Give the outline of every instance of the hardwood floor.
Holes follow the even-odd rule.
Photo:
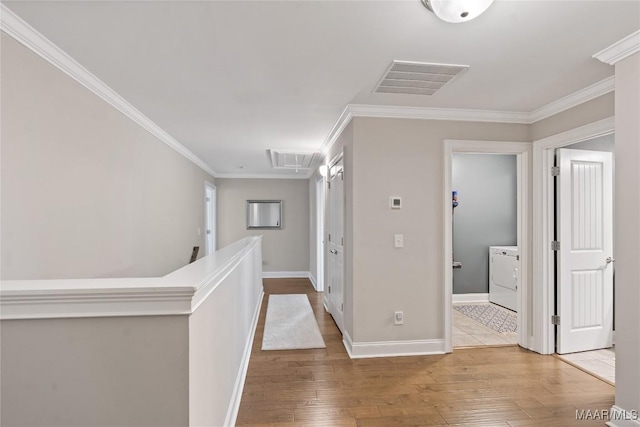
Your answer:
[[[576,421],[576,410],[609,410],[614,402],[614,387],[554,357],[540,355],[515,347],[462,349],[446,355],[364,359],[350,360],[344,348],[341,336],[331,317],[323,309],[321,293],[316,293],[307,279],[265,279],[265,295],[255,338],[237,422],[237,426],[386,426],[549,426],[554,427],[605,425],[603,420]],[[307,293],[326,343],[327,349],[271,351],[260,351],[268,294]]]

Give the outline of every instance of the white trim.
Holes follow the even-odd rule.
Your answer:
[[[639,30],[616,42],[592,56],[596,59],[607,64],[612,65],[640,51],[640,30]]]
[[[466,294],[452,294],[452,301],[455,305],[457,303],[476,302],[489,302],[489,293],[470,293]]]
[[[452,165],[453,153],[485,153],[512,154],[517,156],[518,184],[517,208],[518,212],[517,239],[521,262],[520,267],[521,279],[521,286],[519,290],[518,310],[518,344],[523,347],[530,348],[531,340],[528,322],[528,313],[531,308],[528,293],[530,285],[528,280],[529,262],[529,230],[530,220],[528,215],[529,209],[529,161],[531,150],[531,143],[524,142],[468,141],[464,140],[445,140],[443,153],[444,171],[443,202],[444,210],[443,214],[444,270],[444,288],[443,292],[444,316],[444,348],[446,352],[452,352],[452,293],[453,283],[452,262],[452,206],[451,201],[452,179]]]
[[[351,359],[366,358],[389,357],[427,355],[444,354],[444,340],[440,339],[424,340],[387,341],[375,342],[353,342],[349,334],[345,331],[343,338],[343,343],[348,354]]]
[[[215,185],[206,179],[204,182],[205,196],[204,204],[205,218],[204,230],[205,246],[205,256],[214,253],[217,249],[217,189]],[[212,204],[211,220],[212,232],[211,239],[212,237],[212,250],[210,254],[208,250],[208,242],[207,225],[209,213],[206,199],[208,190],[211,190],[213,195]]]
[[[612,415],[609,422],[604,423],[608,426],[613,427],[640,427],[640,419],[631,420],[617,419],[615,418],[624,418],[626,413],[630,415],[631,411],[624,410],[624,409],[614,404],[611,409]],[[636,411],[636,417],[637,415],[637,410]]]
[[[231,400],[229,404],[224,424],[226,426],[235,426],[236,421],[241,401],[250,359],[252,347],[259,318],[260,311],[264,295],[264,291],[261,291],[254,313],[250,331],[247,338],[244,351],[239,370],[237,375]]]
[[[615,77],[613,76],[607,78],[543,106],[533,111],[529,115],[529,123],[533,123],[549,117],[611,92],[615,90]]]
[[[0,282],[0,319],[31,319],[163,315],[189,315],[196,311],[200,305],[246,257],[255,252],[261,241],[261,235],[245,238],[163,277],[149,278],[30,280],[13,280]]]
[[[554,236],[552,229],[554,216],[553,207],[553,181],[550,176],[549,170],[553,164],[553,149],[613,133],[615,125],[615,118],[611,117],[596,122],[538,140],[533,142],[533,168],[532,172],[533,186],[533,244],[532,325],[533,339],[531,349],[542,354],[553,354],[555,350],[555,342],[554,327],[551,323],[551,316],[555,302],[554,281],[555,276],[553,254],[549,247]]]
[[[264,271],[262,277],[265,278],[310,278],[310,271]]]
[[[0,29],[5,33],[72,78],[122,113],[164,143],[195,164],[210,175],[215,176],[216,174],[207,164],[187,148],[172,137],[127,101],[61,49],[24,21],[3,4],[0,4]]]
[[[309,273],[308,278],[310,281],[315,290],[318,291],[317,287],[317,283],[316,278],[312,275],[314,274]]]
[[[523,112],[515,112],[484,110],[420,107],[392,106],[349,104],[348,107],[353,117],[378,117],[391,118],[414,119],[439,120],[482,122],[511,123],[529,123],[529,113]]]

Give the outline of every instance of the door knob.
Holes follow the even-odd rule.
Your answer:
[[[607,257],[606,259],[606,263],[609,264],[615,262],[615,259],[611,257]]]
[[[339,252],[336,250],[331,249],[329,252],[333,254],[337,254]]]

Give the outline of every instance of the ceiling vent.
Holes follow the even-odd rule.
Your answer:
[[[467,65],[435,64],[401,61],[393,61],[391,65],[377,86],[374,92],[381,93],[389,93],[419,95],[432,95],[461,72],[469,68]]]
[[[320,153],[316,152],[304,152],[284,151],[271,149],[269,150],[273,168],[278,169],[308,170],[314,165],[314,161],[319,157]]]

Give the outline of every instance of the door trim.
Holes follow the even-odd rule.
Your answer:
[[[324,242],[325,224],[325,178],[321,176],[315,181],[316,211],[316,230],[314,230],[316,237],[316,279],[314,286],[317,292],[323,292],[325,288],[325,273],[324,269],[325,263],[325,246]]]
[[[521,282],[519,300],[518,327],[518,344],[526,348],[530,348],[530,334],[528,324],[528,314],[530,309],[528,296],[529,292],[528,274],[529,270],[529,232],[530,228],[529,209],[529,163],[531,155],[532,144],[528,142],[505,142],[461,140],[444,140],[444,185],[443,204],[444,280],[443,302],[444,306],[444,349],[447,353],[452,352],[452,290],[453,286],[452,255],[452,206],[451,202],[452,182],[452,162],[454,153],[474,153],[509,154],[517,156],[517,213],[518,217],[517,238],[521,261]]]
[[[212,183],[205,180],[204,185],[205,194],[204,203],[204,220],[205,255],[209,255],[217,251],[217,191],[216,186]],[[208,243],[207,226],[209,219],[209,213],[206,199],[208,190],[211,190],[212,194],[212,207],[211,216],[210,220],[212,225],[212,251],[208,251]]]
[[[565,146],[614,133],[615,120],[613,116],[605,119],[535,141],[533,143],[533,250],[532,327],[533,339],[531,345],[532,350],[542,354],[553,354],[555,350],[555,339],[554,326],[551,322],[551,317],[555,304],[555,294],[554,285],[555,271],[551,243],[554,239],[553,232],[554,218],[553,181],[549,172],[554,163],[554,150]]]

